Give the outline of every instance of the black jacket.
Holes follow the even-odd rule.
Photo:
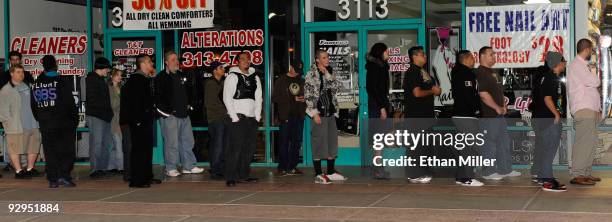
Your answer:
[[[72,90],[71,81],[62,76],[50,76],[46,73],[42,73],[36,80],[31,89],[31,104],[34,117],[39,123],[41,131],[52,131],[58,129],[76,129],[78,122],[78,110],[72,94]]]
[[[145,76],[140,70],[135,73],[131,74],[125,85],[123,87],[121,91],[120,108],[120,125],[139,124],[152,124],[154,120],[154,106],[153,85],[154,81],[153,78]]]
[[[456,63],[454,67],[451,72],[451,84],[452,94],[454,102],[453,108],[454,112],[454,116],[471,117],[478,117],[480,114],[480,97],[478,93],[476,77],[475,73],[470,69],[464,65],[460,63]]]
[[[366,65],[366,88],[368,95],[368,107],[376,107],[377,109],[386,108],[389,113],[389,101],[388,97],[389,93],[389,64],[379,59],[375,58],[369,56]]]
[[[159,116],[163,117],[167,114],[174,115],[175,111],[174,104],[175,96],[173,93],[173,82],[172,77],[165,69],[156,75],[155,80],[155,99],[156,111]],[[177,73],[173,74],[178,76],[185,91],[187,102],[187,111],[193,110],[194,105],[193,104],[193,78],[186,74],[181,71],[177,71]]]
[[[107,122],[111,122],[113,116],[113,112],[111,106],[109,89],[104,77],[100,76],[94,72],[90,72],[86,78],[86,115],[96,117]]]

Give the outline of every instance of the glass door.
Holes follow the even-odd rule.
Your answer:
[[[340,109],[337,121],[338,133],[338,143],[339,149],[337,163],[341,165],[350,165],[361,166],[368,165],[367,157],[371,155],[371,150],[368,146],[367,130],[368,110],[366,86],[366,72],[365,68],[367,53],[370,47],[379,41],[388,45],[391,58],[389,62],[391,66],[390,87],[389,95],[393,108],[394,115],[398,115],[402,109],[401,104],[403,97],[403,90],[401,86],[403,75],[408,67],[409,61],[407,52],[410,47],[424,44],[424,38],[419,32],[420,25],[416,24],[408,24],[404,25],[392,25],[345,27],[314,27],[306,28],[305,50],[310,50],[304,60],[307,70],[314,62],[315,51],[319,49],[327,51],[330,56],[330,61],[334,75],[343,83],[338,98]],[[304,141],[306,149],[305,156],[306,164],[311,165],[310,120],[307,120],[305,126],[306,136]]]

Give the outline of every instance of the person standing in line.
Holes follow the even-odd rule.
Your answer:
[[[366,89],[368,97],[369,131],[369,135],[368,139],[372,141],[374,133],[384,133],[385,128],[384,127],[390,113],[389,92],[390,83],[389,76],[390,67],[388,63],[389,56],[388,47],[383,43],[377,43],[372,46],[367,58],[366,69]],[[389,177],[383,166],[373,167],[373,177],[376,179],[388,179]],[[382,156],[382,150],[374,150],[374,157],[379,157]],[[382,164],[382,159],[378,158],[378,164]]]
[[[193,152],[194,142],[193,131],[189,114],[193,110],[192,103],[192,85],[189,76],[182,72],[179,68],[179,64],[178,55],[173,51],[167,51],[164,56],[166,66],[155,78],[155,83],[156,111],[159,117],[164,144],[164,154],[166,175],[172,177],[176,177],[182,174],[197,174],[201,173],[205,170],[196,166],[197,161]],[[177,169],[179,163],[183,169],[180,173]]]
[[[540,77],[539,81],[535,83],[532,93],[533,115],[532,121],[534,130],[536,135],[536,143],[534,155],[534,164],[531,170],[537,177],[534,182],[541,184],[544,191],[559,192],[566,191],[566,186],[553,177],[553,161],[558,149],[561,138],[562,119],[561,104],[560,102],[564,85],[560,81],[560,76],[565,70],[565,60],[561,53],[549,51],[546,55],[546,63],[551,70]]]
[[[570,174],[572,178],[570,183],[580,185],[594,185],[601,180],[601,178],[592,176],[592,167],[598,138],[597,129],[597,125],[601,118],[601,96],[598,88],[602,85],[596,73],[591,73],[588,62],[593,52],[593,43],[587,39],[580,39],[577,44],[577,54],[575,58],[569,66],[568,79],[569,100],[571,113],[574,118],[574,127],[576,131],[572,152],[572,157]]]
[[[404,105],[404,116],[406,124],[410,132],[416,133],[425,132],[429,132],[434,123],[435,114],[434,111],[434,97],[441,95],[441,89],[431,75],[426,71],[425,66],[427,59],[422,46],[414,46],[409,49],[408,53],[411,62],[410,66],[405,75],[403,86],[405,96]],[[433,172],[429,166],[418,165],[406,168],[407,179],[411,183],[420,183],[425,184],[431,182]],[[426,146],[418,146],[413,150],[407,150],[408,156],[414,159],[419,159],[423,156],[432,156],[432,147]]]
[[[112,141],[111,122],[113,118],[113,111],[111,107],[111,101],[109,87],[105,79],[108,75],[111,66],[109,60],[103,57],[95,59],[94,71],[88,74],[86,78],[86,108],[87,122],[89,129],[89,151],[91,170],[90,177],[95,179],[104,178],[107,174],[110,151]]]
[[[22,55],[20,52],[16,51],[10,51],[9,54],[9,68],[16,65],[22,65]],[[14,169],[11,165],[11,161],[8,155],[8,153],[6,149],[6,146],[3,146],[3,152],[4,158],[6,165],[4,171],[10,171]],[[9,69],[8,71],[7,69],[4,73],[0,73],[0,86],[4,86],[7,82],[8,83],[11,78]],[[29,86],[34,83],[34,79],[30,72],[28,71],[24,71],[24,77],[23,82],[27,85]],[[2,136],[1,134],[0,137],[0,141],[3,141]]]
[[[338,109],[337,94],[341,86],[341,84],[332,73],[329,55],[326,51],[319,49],[315,51],[315,61],[306,75],[304,88],[305,92],[306,112],[312,119],[311,128],[312,157],[315,170],[315,184],[330,184],[334,181],[343,181],[348,179],[336,171],[335,166],[335,161],[338,155],[338,135],[336,123],[336,117],[338,114]],[[327,170],[326,174],[323,173],[321,163],[324,158],[327,162]]]
[[[225,172],[226,184],[229,187],[233,187],[238,183],[258,182],[258,178],[250,177],[250,164],[255,154],[258,122],[261,120],[262,102],[262,88],[260,79],[255,73],[255,69],[251,67],[251,56],[247,53],[243,52],[238,55],[238,66],[230,69],[230,73],[226,78],[223,89],[223,101],[226,106],[227,111],[231,121],[229,125],[229,142],[225,152],[226,174]]]
[[[280,176],[291,175],[303,175],[303,172],[297,168],[300,151],[302,144],[303,127],[306,107],[304,97],[304,79],[296,71],[292,65],[283,66],[282,70],[287,71],[286,75],[282,75],[275,81],[272,96],[272,101],[277,104],[279,116],[278,117],[281,122],[280,131],[279,163],[277,167]],[[297,64],[300,62],[294,62],[291,64]]]
[[[50,188],[58,188],[60,185],[66,187],[74,187],[77,185],[72,181],[71,172],[74,165],[76,145],[76,138],[75,133],[78,123],[78,110],[73,97],[72,92],[71,79],[69,80],[59,75],[57,62],[54,56],[47,55],[42,58],[42,62],[44,70],[38,77],[32,87],[31,98],[31,104],[34,117],[39,122],[42,141],[46,163],[46,173]]]
[[[152,164],[153,148],[153,131],[155,117],[154,104],[154,72],[154,67],[150,56],[146,55],[139,55],[136,61],[138,68],[135,73],[131,74],[122,91],[120,101],[120,125],[129,125],[131,140],[131,145],[129,165],[130,172],[129,177],[129,187],[136,188],[149,188],[151,184],[160,184],[161,180],[153,178]]]
[[[224,150],[228,142],[228,117],[227,110],[223,102],[223,88],[225,76],[225,65],[215,60],[210,66],[213,76],[205,81],[204,103],[206,110],[210,139],[209,151],[210,165],[210,171],[211,179],[216,180],[222,180],[224,177],[224,163]]]
[[[39,175],[38,171],[33,168],[39,153],[41,142],[41,138],[37,123],[32,114],[30,88],[24,81],[24,67],[19,64],[15,64],[9,70],[11,78],[9,82],[2,87],[0,91],[0,120],[5,128],[8,149],[11,160],[15,165],[15,179],[26,179]],[[21,154],[27,154],[27,169],[22,169],[21,158]]]
[[[451,87],[454,103],[453,107],[454,113],[452,120],[460,133],[476,135],[479,131],[479,124],[477,119],[480,115],[480,99],[477,87],[476,76],[473,71],[475,63],[475,59],[471,52],[467,50],[462,50],[457,53],[456,63],[451,72]],[[467,166],[457,166],[456,170],[455,183],[463,186],[476,187],[483,186],[483,183],[475,179],[474,171],[474,167],[465,165]],[[478,146],[467,146],[461,149],[453,148],[457,157],[465,157],[478,155]]]
[[[123,71],[116,69],[112,69],[110,77],[108,82],[109,88],[110,102],[113,114],[113,117],[111,121],[111,129],[113,141],[113,145],[109,155],[109,161],[108,165],[111,173],[116,174],[124,174],[124,162],[123,141],[122,143],[123,137],[119,123],[120,109],[120,98],[122,83],[122,79]]]
[[[512,170],[512,160],[510,142],[510,138],[506,129],[507,125],[504,115],[508,112],[504,100],[502,77],[492,69],[495,63],[495,53],[491,47],[486,46],[479,49],[479,59],[480,65],[476,71],[476,76],[478,85],[479,95],[481,99],[482,117],[480,124],[483,132],[486,131],[485,138],[485,143],[482,152],[483,159],[496,159],[496,166],[486,166],[482,167],[482,178],[489,180],[500,180],[506,177],[516,177],[521,176],[520,172]]]

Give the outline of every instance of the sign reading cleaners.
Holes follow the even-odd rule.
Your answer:
[[[507,68],[538,67],[544,63],[544,52],[551,51],[561,52],[566,59],[570,57],[569,46],[570,6],[566,3],[559,4],[540,4],[485,7],[467,7],[466,12],[467,25],[466,29],[467,49],[473,52],[478,62],[478,50],[484,46],[491,46],[496,53],[496,63],[494,68]]]
[[[214,9],[214,0],[123,0],[123,21],[123,30],[161,30],[184,29],[188,29],[209,28],[213,27]]]
[[[22,61],[24,68],[35,76],[43,72],[43,68],[41,60],[44,55],[54,55],[58,64],[58,72],[62,75],[73,75],[82,76],[86,74],[87,66],[87,43],[88,39],[86,33],[54,32],[35,32],[17,36],[13,38],[10,44],[10,50],[20,52],[23,56]]]

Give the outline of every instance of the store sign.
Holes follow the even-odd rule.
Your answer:
[[[466,7],[466,29],[467,49],[474,53],[478,64],[478,50],[484,46],[491,46],[496,54],[496,63],[494,68],[514,68],[537,67],[543,64],[545,57],[545,52],[550,51],[560,52],[567,60],[570,56],[569,40],[570,16],[570,6],[566,3],[559,4],[540,4],[485,7]]]
[[[261,29],[253,29],[249,30],[237,30],[215,31],[187,31],[182,33],[181,44],[183,62],[182,66],[186,68],[209,66],[214,60],[232,66],[238,65],[238,56],[242,51],[250,54],[252,64],[256,66],[262,65],[264,56],[262,49],[264,42],[264,31]]]
[[[329,40],[321,39],[316,45],[317,49],[325,50],[329,55],[329,60],[332,71],[333,74],[340,83],[342,83],[342,87],[338,91],[337,97],[340,108],[353,108],[358,101],[358,87],[357,83],[358,79],[358,75],[356,67],[357,61],[356,53],[351,48],[349,40]]]
[[[58,72],[62,75],[75,75],[82,76],[86,74],[87,66],[87,43],[88,39],[86,33],[54,32],[35,32],[23,35],[15,36],[11,41],[10,46],[10,50],[20,52],[23,56],[22,60],[25,70],[31,72],[35,77],[44,71],[41,60],[44,55],[54,55],[58,64]]]
[[[154,38],[132,38],[128,39],[113,39],[111,43],[112,45],[112,66],[117,69],[124,70],[126,74],[135,72],[137,68],[136,62],[136,58],[140,55],[149,55],[153,59],[155,59],[155,42]]]
[[[213,27],[214,9],[214,0],[123,0],[123,30],[163,30],[188,29],[209,28]]]

